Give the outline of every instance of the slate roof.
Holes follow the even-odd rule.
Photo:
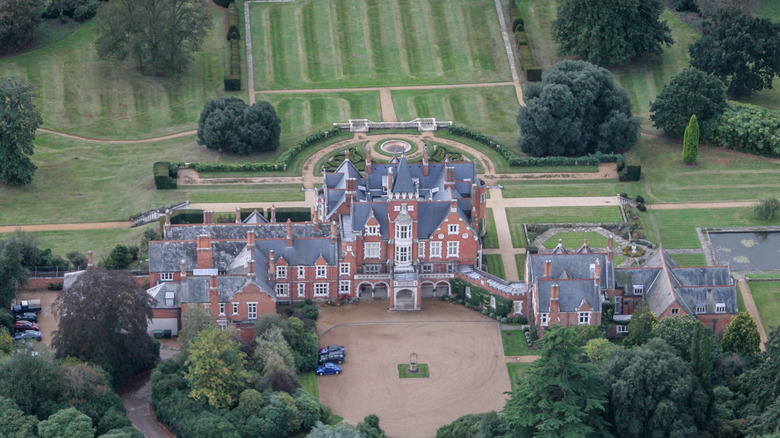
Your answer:
[[[529,254],[529,284],[542,279],[544,272],[544,263],[548,260],[552,260],[552,273],[551,277],[557,279],[592,279],[591,267],[598,258],[601,265],[601,283],[602,287],[606,287],[608,270],[607,265],[607,254],[603,253],[594,253],[590,254]]]
[[[397,172],[393,182],[392,193],[414,193],[415,191],[414,182],[412,178],[408,163],[404,154],[397,167]]]
[[[263,215],[258,212],[258,210],[254,210],[242,223],[247,224],[253,224],[268,223],[268,221]]]
[[[560,279],[544,279],[537,282],[538,305],[539,307],[538,312],[545,313],[549,312],[550,307],[551,289],[554,284],[559,284],[559,306],[561,312],[576,312],[581,306],[584,298],[590,306],[593,312],[602,312],[602,299],[594,284],[593,280],[581,279],[574,279],[570,280]]]
[[[196,277],[190,276],[183,282],[164,282],[146,291],[155,301],[154,307],[161,308],[169,308],[165,304],[165,297],[167,292],[174,292],[174,308],[180,307],[182,303],[208,303],[210,299],[210,278],[205,276]],[[251,279],[245,276],[223,276],[218,276],[219,302],[227,302],[246,285],[253,283],[270,296],[275,299],[275,290],[272,284],[259,276],[255,279]]]
[[[201,235],[207,235],[217,240],[246,239],[247,233],[253,231],[257,239],[276,238],[285,238],[287,232],[286,223],[234,224],[200,224],[172,226],[170,230],[166,233],[165,240],[183,241],[194,240]],[[313,223],[293,223],[293,234],[294,238],[315,237],[330,237],[330,231],[329,227],[320,227],[319,231],[315,231]]]

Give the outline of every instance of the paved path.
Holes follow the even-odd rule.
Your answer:
[[[500,189],[490,189],[490,197],[487,201],[487,207],[492,208],[499,245],[498,252],[501,256],[504,267],[505,279],[508,281],[519,281],[519,272],[516,262],[514,249],[512,244],[511,233],[505,208],[503,195]]]
[[[23,225],[0,226],[0,233],[10,233],[19,230],[27,232],[54,231],[83,230],[111,229],[122,228],[129,228],[134,223],[131,221],[119,221],[117,222],[97,222],[77,223],[55,224]]]
[[[379,90],[380,96],[380,102],[382,114],[382,118],[383,122],[396,122],[398,121],[393,102],[392,97],[391,90],[387,88],[383,88]]]
[[[755,322],[761,339],[760,347],[763,352],[766,349],[765,344],[767,342],[768,338],[766,331],[762,322],[762,320],[753,297],[748,282],[743,278],[738,279],[737,283],[745,305],[746,310],[748,311]]]
[[[77,140],[94,143],[121,144],[149,143],[189,136],[197,134],[197,130],[193,130],[157,137],[144,139],[128,140],[118,140],[98,139],[70,134],[39,127],[37,130],[39,132],[56,135]]]
[[[524,363],[532,363],[542,356],[536,355],[525,355],[523,356],[505,356],[506,363],[517,363],[515,362]]]

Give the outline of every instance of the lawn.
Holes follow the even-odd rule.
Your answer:
[[[620,193],[625,193],[631,195],[643,194],[641,184],[637,182],[619,182],[615,180],[531,180],[527,181],[501,181],[503,188],[502,193],[505,198],[548,197],[602,196],[614,196]]]
[[[301,190],[302,186],[298,184],[268,184],[266,185],[219,185],[197,186],[183,186],[177,191],[183,191],[186,195],[187,199],[192,203],[226,203],[259,202],[304,201],[304,194]]]
[[[405,121],[420,117],[434,117],[438,120],[449,120],[460,126],[470,127],[495,138],[505,145],[513,146],[517,144],[519,136],[519,128],[516,120],[520,109],[515,90],[513,86],[499,86],[487,88],[470,88],[392,91],[394,107],[399,120]]]
[[[99,60],[95,49],[96,27],[94,21],[87,22],[65,38],[39,49],[17,56],[0,59],[0,77],[22,76],[34,86],[39,97],[38,106],[42,113],[45,128],[96,138],[127,139],[139,139],[196,129],[198,117],[206,101],[224,94],[223,84],[228,46],[223,22],[226,10],[208,2],[215,18],[215,25],[205,38],[202,50],[196,53],[189,68],[180,76],[164,78],[143,75],[134,68],[132,62],[122,63]]]
[[[707,266],[706,258],[704,254],[670,254],[671,258],[680,266],[688,266],[692,267]]]
[[[608,244],[608,239],[600,234],[593,232],[563,232],[554,235],[542,244],[550,250],[558,245],[558,240],[561,239],[565,248],[570,249],[578,249],[583,245],[584,239],[588,239],[588,243],[591,248],[607,248]]]
[[[519,381],[523,376],[528,369],[532,366],[532,363],[527,363],[514,362],[506,364],[508,371],[513,391],[517,386]]]
[[[514,207],[506,209],[513,245],[516,249],[526,247],[526,239],[522,224],[555,223],[619,223],[623,221],[618,207],[555,207],[533,208]]]
[[[694,248],[702,248],[695,227],[734,227],[780,225],[780,216],[771,221],[756,220],[752,208],[718,208],[716,209],[698,209],[664,210],[649,211],[643,214],[643,219],[648,216],[654,218],[650,223],[655,224],[663,247],[669,249]],[[646,226],[649,221],[645,221]]]
[[[156,223],[145,227],[91,230],[61,231],[50,231],[29,233],[38,237],[39,245],[42,249],[50,248],[53,254],[64,257],[68,252],[75,251],[85,253],[90,250],[94,251],[94,259],[97,264],[102,258],[108,256],[109,252],[118,244],[127,245],[140,245],[141,235],[146,228],[156,228],[159,232],[159,227]],[[0,234],[0,239],[4,239],[12,236],[12,234]]]
[[[319,394],[318,377],[313,371],[308,373],[302,373],[298,375],[299,381],[302,389],[315,397],[319,402]],[[334,414],[329,409],[325,408],[325,413],[330,415],[324,419],[324,424],[333,425],[340,423],[344,418]]]
[[[518,272],[520,282],[524,280],[525,269],[526,259],[526,254],[515,254],[515,256]]]
[[[492,208],[487,208],[487,228],[486,233],[483,239],[483,248],[491,249],[498,248],[500,245],[498,240],[494,217],[493,213]]]
[[[343,0],[299,0],[293,3],[250,4],[255,82],[256,89],[293,89],[442,84],[509,81],[511,77],[494,4],[492,0],[434,0],[411,2],[404,0],[370,0],[358,2]]]
[[[551,36],[552,22],[557,18],[557,6],[555,1],[551,0],[518,0],[517,2],[520,15],[524,20],[526,38],[528,39],[529,46],[532,50],[534,59],[537,65],[541,66],[546,70],[561,59],[557,54],[558,46],[553,40]]]
[[[502,341],[505,356],[516,356],[531,355],[535,354],[528,347],[525,337],[525,332],[522,330],[502,330]]]
[[[485,256],[487,264],[488,269],[487,269],[489,273],[503,279],[507,279],[506,278],[502,257],[500,254],[489,254]]]
[[[429,378],[429,368],[428,364],[424,363],[418,363],[419,373],[411,373],[407,371],[409,364],[406,364],[398,364],[397,367],[399,375],[399,378]]]
[[[749,282],[750,289],[762,320],[765,330],[769,333],[772,327],[780,326],[780,282]]]

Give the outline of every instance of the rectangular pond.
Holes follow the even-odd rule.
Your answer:
[[[716,259],[718,265],[730,265],[731,270],[740,271],[780,270],[780,232],[710,232],[709,236]]]

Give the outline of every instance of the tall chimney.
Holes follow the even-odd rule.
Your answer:
[[[203,215],[204,219],[204,224],[213,224],[214,222],[214,214],[213,210],[206,210]]]
[[[90,251],[87,251],[88,257],[87,268],[92,268],[94,265],[93,260],[93,256],[94,254],[92,250],[88,250]]]
[[[445,169],[445,178],[444,185],[445,191],[448,187],[454,189],[455,187],[455,171],[454,167],[450,166],[446,166]]]
[[[393,186],[393,169],[391,166],[389,169],[388,167],[387,180],[387,188],[388,195],[391,191]]]
[[[602,267],[601,264],[600,259],[597,258],[595,263],[594,280],[594,284],[597,288],[597,290],[600,286],[601,276],[601,271]]]
[[[187,275],[186,270],[186,261],[185,259],[181,259],[180,262],[180,273],[181,281],[187,280],[186,279]]]
[[[344,151],[345,161],[350,161],[350,153],[348,149]]]
[[[235,223],[238,224],[242,223],[241,218],[241,209],[240,207],[236,207],[236,214]]]
[[[270,222],[275,223],[276,221],[276,212],[275,205],[272,205],[271,208],[271,215]]]
[[[550,309],[550,313],[557,313],[560,311],[559,284],[556,283],[551,286],[550,305],[549,304]]]
[[[270,249],[269,254],[269,277],[271,281],[275,281],[276,266],[275,263],[274,251]]]
[[[544,278],[548,278],[552,276],[552,260],[547,259],[544,263]]]
[[[614,257],[613,251],[614,249],[614,237],[611,233],[608,240],[608,252],[607,257],[608,261],[612,262]]]
[[[425,176],[429,176],[429,159],[428,146],[427,142],[424,142],[423,149],[423,156],[422,160],[423,166],[423,175]]]
[[[366,174],[370,175],[372,172],[372,166],[371,151],[371,147],[367,146],[366,147],[366,163],[365,170]]]
[[[334,220],[331,224],[331,234],[332,244],[336,246],[338,236],[337,225]]]
[[[197,269],[213,269],[213,256],[211,242],[211,236],[205,235],[201,235],[197,237]]]
[[[215,275],[211,275],[210,279],[209,300],[210,303],[209,310],[212,315],[218,311],[219,293],[219,288],[218,277]]]
[[[165,236],[166,238],[171,228],[171,213],[170,209],[166,209],[165,215],[165,219],[164,230]]]
[[[292,247],[293,245],[293,240],[292,223],[290,218],[288,218],[286,226],[286,243],[287,247]]]
[[[471,217],[472,227],[479,232],[479,218],[477,212],[476,206],[472,205],[474,204],[472,203]]]
[[[255,278],[256,276],[255,267],[255,263],[254,259],[250,259],[248,262],[248,268],[247,277],[250,278]]]
[[[313,219],[313,230],[315,231],[319,231],[320,227],[319,218],[319,213],[318,204],[315,204],[314,208],[313,206],[314,212],[312,217]]]
[[[256,236],[254,231],[250,231],[248,232],[247,233],[247,244],[248,246],[252,246],[255,245],[255,240]]]

